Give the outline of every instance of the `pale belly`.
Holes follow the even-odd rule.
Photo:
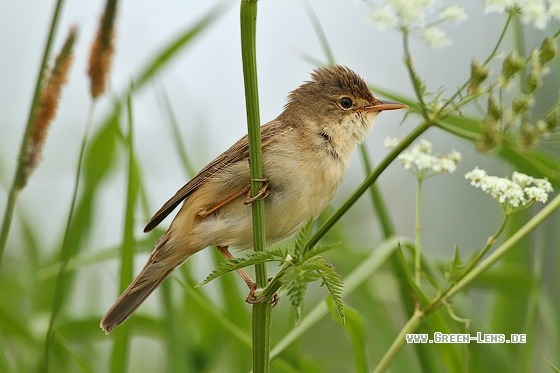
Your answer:
[[[272,244],[293,235],[310,219],[316,219],[331,201],[346,172],[346,166],[332,157],[325,157],[318,166],[315,162],[299,159],[288,162],[282,158],[283,169],[279,169],[277,163],[273,168],[270,164],[276,160],[268,158],[263,159],[263,168],[265,176],[269,178],[269,187],[270,195],[265,198],[265,224],[267,244]],[[251,248],[253,244],[252,215],[252,205],[242,205],[245,197],[241,197],[222,208],[215,214],[204,219],[196,228],[197,232],[208,238],[208,245],[225,246],[231,246],[243,248]],[[274,168],[278,173],[271,172]]]

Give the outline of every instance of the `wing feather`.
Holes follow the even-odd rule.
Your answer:
[[[155,228],[162,221],[188,196],[207,180],[222,171],[228,165],[248,158],[248,141],[247,134],[231,147],[211,162],[206,166],[186,184],[155,213],[144,229],[144,232],[148,232]],[[274,141],[274,136],[292,128],[283,126],[277,121],[273,121],[261,127],[262,149]]]

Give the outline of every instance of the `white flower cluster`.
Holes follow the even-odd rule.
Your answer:
[[[385,5],[375,7],[371,10],[370,17],[380,30],[387,28],[396,27],[409,29],[415,27],[422,28],[421,32],[422,38],[430,47],[443,47],[451,44],[451,40],[448,38],[443,30],[435,25],[445,21],[449,21],[458,23],[467,19],[467,14],[461,6],[454,5],[439,9],[439,13],[437,19],[430,25],[426,25],[425,21],[427,13],[435,11],[437,0],[385,0]]]
[[[402,164],[404,169],[410,170],[414,173],[421,179],[440,173],[453,173],[457,168],[457,164],[461,161],[462,157],[460,153],[454,150],[450,153],[446,155],[441,154],[437,155],[433,155],[433,150],[432,145],[429,141],[422,139],[419,144],[414,145],[401,153],[396,159]],[[384,145],[389,148],[394,148],[399,142],[396,138],[387,137],[384,142]]]
[[[539,29],[544,30],[549,20],[554,19],[560,20],[560,0],[489,0],[485,0],[485,13],[489,13],[493,12],[502,13],[506,12],[514,8],[518,8],[521,14],[521,19],[523,23],[530,24]]]
[[[547,179],[538,179],[519,172],[514,172],[511,180],[494,176],[489,176],[485,170],[477,168],[465,174],[465,178],[471,181],[471,185],[481,189],[499,202],[508,214],[521,208],[527,207],[536,202],[546,203],[549,194],[553,191],[551,184]]]

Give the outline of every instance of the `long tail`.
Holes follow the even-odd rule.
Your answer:
[[[100,327],[108,334],[115,328],[128,319],[131,315],[147,298],[173,271],[173,270],[188,258],[187,256],[181,260],[172,260],[168,257],[162,260],[157,260],[163,258],[158,258],[158,254],[162,254],[162,248],[167,243],[168,235],[166,235],[156,244],[156,248],[140,273],[117,300],[107,312],[100,322]]]

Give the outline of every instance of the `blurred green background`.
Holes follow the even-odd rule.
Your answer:
[[[159,288],[126,324],[130,338],[128,349],[117,354],[113,348],[115,333],[107,337],[98,327],[100,318],[118,295],[120,261],[123,242],[130,169],[134,170],[140,193],[134,210],[135,274],[139,271],[163,230],[146,235],[141,232],[149,217],[199,169],[246,133],[237,2],[188,2],[168,0],[156,3],[145,1],[119,3],[109,92],[96,104],[75,217],[70,228],[71,260],[61,280],[63,298],[49,354],[48,369],[54,372],[98,372],[126,370],[132,372],[247,372],[251,369],[250,328],[251,307],[244,302],[246,289],[236,276],[230,274],[199,289],[192,289],[222,260],[212,247],[196,255]],[[43,153],[43,160],[20,195],[0,273],[0,372],[44,371],[45,339],[51,313],[79,150],[90,104],[87,59],[104,2],[65,2],[53,48],[58,51],[71,24],[80,28],[72,69]],[[501,262],[453,300],[456,315],[471,322],[468,326],[455,320],[442,307],[418,332],[433,333],[443,324],[453,333],[526,333],[528,342],[522,345],[486,344],[405,346],[392,363],[392,371],[489,371],[551,372],[544,359],[560,366],[559,236],[559,216],[557,212]],[[267,122],[279,115],[287,93],[309,78],[313,63],[329,62],[308,13],[309,4],[320,23],[337,63],[349,66],[373,86],[409,98],[413,91],[402,58],[401,34],[393,30],[379,31],[368,19],[368,1],[259,1],[257,52],[262,122]],[[339,372],[373,370],[409,316],[400,293],[398,273],[389,260],[379,260],[362,283],[344,299],[348,306],[348,326],[340,327],[336,316],[319,318],[272,361],[273,372]],[[457,173],[435,177],[423,183],[423,253],[439,272],[453,257],[455,244],[465,258],[480,249],[502,221],[499,207],[489,197],[471,187],[462,175],[477,165],[498,176],[510,175],[516,165],[492,154],[478,154],[474,145],[435,128],[424,134],[441,153],[457,149],[464,155]],[[4,210],[6,194],[13,178],[19,146],[55,1],[0,3],[0,103],[0,211]],[[470,16],[463,24],[444,26],[454,44],[434,50],[413,37],[411,47],[416,68],[432,90],[454,89],[469,78],[471,59],[483,59],[491,51],[506,18],[499,14],[484,15],[482,2],[460,2]],[[325,255],[344,279],[386,242],[369,195],[364,195],[323,240],[340,243]],[[377,183],[399,237],[414,237],[415,178],[395,163],[384,172]],[[382,144],[387,135],[401,138],[419,123],[417,118],[396,112],[383,113],[365,143],[370,161],[375,164],[389,151]],[[273,312],[272,348],[297,328],[288,301],[283,300]],[[344,201],[366,175],[361,157],[356,153],[348,175],[322,220]],[[559,59],[555,60],[533,110],[545,109],[558,100]],[[559,28],[556,20],[544,32],[528,26],[522,29],[527,52]],[[327,291],[316,284],[309,289],[304,315],[323,303]],[[538,149],[559,160],[558,137],[553,137]],[[506,237],[528,219],[536,207],[510,221]],[[129,138],[126,97],[130,93],[133,116],[133,140]],[[176,40],[183,40],[169,55],[161,54]],[[514,35],[507,35],[504,49],[511,48]],[[481,116],[475,107],[468,115]]]

